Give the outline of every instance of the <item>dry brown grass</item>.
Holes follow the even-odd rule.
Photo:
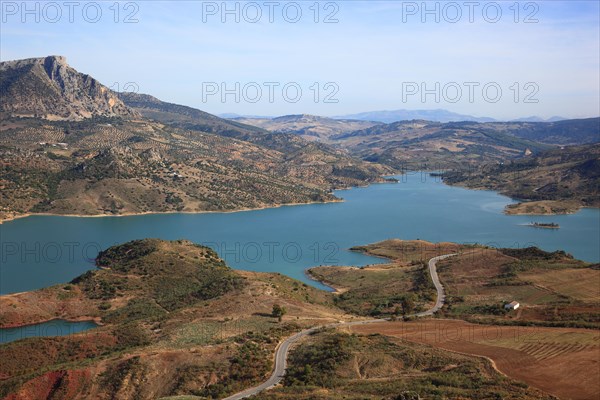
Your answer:
[[[407,267],[410,263],[425,262],[438,255],[455,253],[459,255],[440,261],[437,265],[438,273],[447,293],[447,304],[442,311],[447,315],[459,318],[516,323],[531,321],[538,323],[590,327],[600,322],[600,270],[588,268],[587,264],[562,253],[549,253],[533,248],[511,251],[486,247],[461,245],[450,243],[431,243],[419,240],[407,241],[393,239],[353,249],[393,260],[391,267],[397,268],[399,272],[388,280],[381,280],[381,288],[391,286],[390,280],[398,281],[396,296],[415,290],[409,284],[412,278]],[[367,267],[363,270],[343,269],[334,272],[324,269],[315,270],[329,283],[351,290],[366,284],[359,279],[361,275],[375,276],[375,270]],[[501,306],[514,299],[522,304],[518,312],[504,313]],[[377,292],[378,288],[375,284],[372,289]]]
[[[0,297],[0,320],[5,326],[39,322],[59,317],[64,319],[103,318],[104,326],[77,334],[53,338],[36,338],[17,341],[1,346],[1,359],[11,361],[2,363],[0,393],[16,395],[10,399],[40,398],[51,388],[72,394],[69,398],[152,398],[208,390],[207,385],[226,383],[215,389],[222,395],[258,383],[268,375],[272,355],[279,339],[303,328],[357,318],[346,314],[333,306],[333,295],[279,274],[227,270],[210,250],[185,241],[172,242],[145,240],[113,248],[100,255],[98,263],[105,268],[86,275],[72,284],[57,286],[37,291]],[[189,302],[161,303],[165,293],[186,290],[187,285],[167,286],[168,277],[186,277],[187,281],[208,277],[215,284],[205,286],[208,294],[215,285],[226,285],[227,290]],[[280,322],[271,315],[274,303],[284,307],[288,311]],[[118,284],[115,291],[108,295],[97,288]],[[80,376],[78,371],[83,373],[81,382],[71,385],[70,377]]]
[[[588,302],[600,302],[600,270],[590,269],[566,269],[562,270],[537,271],[530,273],[525,273],[520,276],[524,279],[531,281],[537,285],[548,289],[554,292],[560,293],[575,299]]]

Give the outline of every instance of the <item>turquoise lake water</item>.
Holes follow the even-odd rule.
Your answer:
[[[63,320],[57,319],[48,322],[16,328],[12,328],[0,329],[0,344],[6,343],[24,338],[31,337],[62,336],[77,333],[99,326],[92,321],[71,322]]]
[[[573,215],[553,216],[505,216],[501,210],[513,200],[490,191],[475,191],[447,186],[424,172],[398,176],[399,183],[379,184],[335,192],[346,202],[285,207],[236,213],[180,214],[145,215],[126,217],[86,218],[46,216],[34,216],[0,224],[0,294],[26,291],[69,281],[94,266],[92,262],[99,250],[131,240],[144,238],[185,239],[212,247],[234,268],[259,271],[276,271],[323,288],[307,278],[304,272],[306,268],[317,265],[363,265],[383,261],[346,250],[351,247],[393,238],[485,244],[497,247],[518,247],[537,246],[547,250],[564,250],[583,260],[596,262],[600,261],[600,209],[585,209]],[[560,223],[560,230],[532,228],[524,225],[534,221]]]

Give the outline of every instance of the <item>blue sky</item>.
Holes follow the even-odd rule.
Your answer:
[[[189,105],[214,113],[232,112],[241,114],[278,115],[297,113],[332,115],[387,109],[429,109],[442,108],[461,113],[505,119],[535,115],[542,116],[586,117],[599,115],[600,26],[598,1],[570,2],[553,1],[523,2],[476,2],[471,9],[462,1],[425,3],[394,1],[322,1],[277,2],[271,6],[266,1],[226,3],[231,14],[223,14],[223,2],[179,1],[175,2],[143,1],[117,3],[119,12],[115,14],[114,2],[78,2],[69,21],[69,9],[64,2],[28,2],[29,14],[23,11],[22,2],[2,1],[0,56],[3,61],[54,54],[65,55],[72,66],[99,79],[105,85],[120,88],[133,81],[140,92],[152,94],[163,100]],[[125,23],[126,16],[131,14],[137,22]],[[223,89],[231,91],[223,99]],[[323,22],[328,15],[331,23]]]

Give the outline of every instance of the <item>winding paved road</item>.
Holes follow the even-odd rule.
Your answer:
[[[276,385],[283,379],[287,365],[287,358],[290,347],[301,339],[318,330],[324,328],[351,326],[368,324],[387,321],[385,319],[375,319],[369,320],[337,323],[306,329],[289,337],[279,344],[276,349],[275,358],[275,367],[271,375],[268,380],[257,386],[250,388],[226,398],[222,400],[240,400],[257,394]],[[439,279],[436,268],[437,261],[457,255],[453,253],[435,257],[429,260],[428,265],[431,277],[437,292],[437,297],[435,305],[430,309],[426,311],[412,315],[416,317],[430,316],[441,309],[445,300],[445,294],[444,289]]]

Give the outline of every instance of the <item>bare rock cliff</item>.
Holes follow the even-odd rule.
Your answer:
[[[52,120],[79,120],[96,116],[135,118],[139,117],[138,113],[125,105],[114,92],[89,75],[80,73],[68,65],[65,58],[61,56],[47,56],[49,57],[27,59],[4,62],[0,63],[0,115],[7,116],[37,117]]]

